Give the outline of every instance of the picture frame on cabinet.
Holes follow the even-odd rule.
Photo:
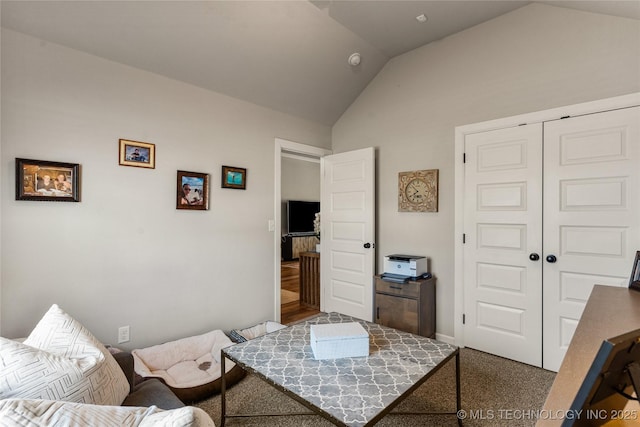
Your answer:
[[[44,201],[67,202],[80,202],[79,179],[80,166],[76,163],[73,163],[16,158],[15,163],[16,185],[16,200]]]
[[[207,210],[209,207],[209,175],[205,173],[183,171],[177,170],[177,190],[176,209],[193,210]]]
[[[640,292],[640,251],[637,251],[635,257],[629,284],[629,288]]]

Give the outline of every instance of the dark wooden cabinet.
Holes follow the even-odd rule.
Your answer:
[[[319,309],[320,305],[320,254],[316,252],[301,252],[299,255],[300,287],[300,303],[308,307]]]
[[[401,283],[390,282],[382,280],[380,276],[375,276],[375,321],[379,324],[397,329],[435,339],[435,278]]]
[[[298,259],[300,255],[300,253],[315,250],[316,244],[320,242],[315,235],[307,236],[297,236],[283,235],[281,241],[281,252],[282,260],[287,261]]]

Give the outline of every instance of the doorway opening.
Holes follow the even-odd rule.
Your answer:
[[[275,199],[274,272],[274,318],[286,325],[312,316],[319,313],[319,307],[310,305],[301,300],[300,287],[300,271],[302,263],[303,275],[307,271],[305,262],[308,258],[299,255],[314,251],[317,240],[311,230],[310,235],[296,235],[293,239],[288,229],[286,213],[286,200],[303,200],[312,201],[320,199],[320,158],[331,153],[329,150],[276,138],[275,143]]]
[[[309,318],[320,313],[319,309],[304,303],[300,297],[300,260],[295,260],[291,261],[281,261],[281,323],[287,325]]]

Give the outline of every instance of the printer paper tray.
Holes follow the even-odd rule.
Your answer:
[[[404,283],[409,282],[410,278],[409,276],[401,275],[390,273],[385,273],[381,275],[381,279],[385,281],[397,283]]]

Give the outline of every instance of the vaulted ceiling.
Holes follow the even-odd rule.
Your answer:
[[[382,0],[284,1],[115,1],[1,0],[2,26],[46,40],[323,124],[332,125],[391,58],[531,3],[517,0],[423,1]],[[640,1],[557,1],[543,3],[640,20]],[[362,61],[354,67],[348,63],[348,58],[357,51]],[[417,19],[421,14],[427,19],[421,22]]]

